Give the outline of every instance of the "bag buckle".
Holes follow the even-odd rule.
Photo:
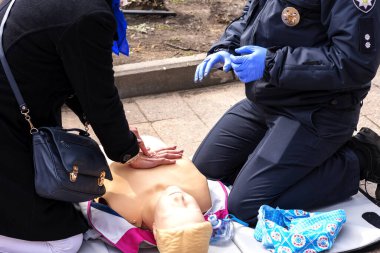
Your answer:
[[[100,187],[104,185],[104,181],[106,173],[104,172],[106,171],[102,171],[100,174],[100,175],[98,179],[98,186],[100,186]]]
[[[74,165],[73,168],[72,172],[70,174],[70,181],[72,182],[76,182],[78,175],[79,170],[77,165]]]

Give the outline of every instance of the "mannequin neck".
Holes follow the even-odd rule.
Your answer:
[[[163,189],[152,194],[150,198],[143,204],[143,208],[141,216],[142,220],[142,228],[147,228],[152,231],[153,227],[154,220],[157,203],[163,191]]]

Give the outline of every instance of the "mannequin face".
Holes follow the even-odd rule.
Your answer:
[[[202,213],[199,206],[194,198],[190,195],[182,191],[179,187],[175,186],[169,186],[163,192],[159,199],[155,210],[154,225],[155,228],[160,229],[177,228],[189,224],[203,222],[205,221]]]

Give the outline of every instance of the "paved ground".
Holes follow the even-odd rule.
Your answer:
[[[166,143],[171,145],[174,144],[185,149],[185,153],[188,157],[192,155],[210,129],[228,108],[245,97],[244,92],[243,84],[237,82],[231,84],[206,88],[199,87],[198,89],[148,96],[130,98],[123,100],[125,112],[130,125],[136,126],[141,134],[153,135],[159,137]],[[380,70],[374,81],[372,89],[364,103],[358,130],[362,126],[366,126],[371,128],[380,134]],[[71,112],[63,111],[64,126],[80,126],[80,122],[75,118]],[[380,252],[380,244],[358,252]]]

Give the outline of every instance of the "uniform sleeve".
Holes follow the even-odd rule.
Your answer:
[[[372,8],[367,14],[359,9],[352,1],[330,0],[321,0],[322,5],[321,14],[321,19],[322,23],[326,28],[328,39],[328,43],[324,46],[316,48],[314,47],[298,47],[296,48],[284,47],[269,52],[267,56],[267,65],[266,73],[268,73],[267,81],[276,86],[290,89],[301,90],[336,90],[359,87],[369,83],[374,77],[378,68],[380,59],[380,35],[378,26],[380,23],[380,4],[375,1],[362,1],[363,3],[368,4],[367,9]],[[302,39],[302,33],[299,38]]]
[[[61,57],[65,71],[84,112],[94,131],[103,146],[106,153],[109,158],[115,161],[124,162],[138,153],[139,149],[135,135],[130,131],[118,93],[117,89],[114,84],[114,75],[112,61],[112,50],[113,38],[116,24],[111,13],[105,12],[96,12],[83,17],[69,27],[63,34],[58,44],[57,49]]]
[[[225,30],[219,41],[212,46],[208,53],[210,54],[220,50],[228,50],[231,54],[235,54],[234,50],[240,46],[240,37],[246,27],[247,21],[250,17],[251,12],[252,14],[253,5],[256,5],[257,0],[249,0],[245,6],[243,10],[242,16],[236,19],[229,24]]]

